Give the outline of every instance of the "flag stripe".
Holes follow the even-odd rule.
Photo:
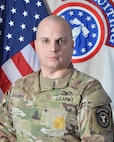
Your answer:
[[[30,44],[26,46],[26,47],[21,50],[21,52],[26,61],[32,69],[33,71],[37,71],[40,67],[40,62],[39,64],[38,56],[35,50],[34,51],[34,47],[33,44]]]
[[[14,63],[10,58],[9,60],[2,65],[2,68],[7,77],[11,83],[13,83],[18,79],[21,77],[22,77],[22,76],[18,69]]]
[[[33,71],[26,61],[25,60],[21,53],[22,52],[19,52],[16,54],[11,58],[15,64],[22,75],[23,76],[24,76],[28,73],[27,72],[31,73]]]
[[[33,41],[29,44],[31,44],[31,48],[32,46],[35,51],[35,48],[34,41]]]
[[[0,99],[3,95],[3,92],[6,92],[8,89],[11,83],[5,73],[2,69],[1,67],[0,69],[0,87],[3,89],[1,90],[0,88]],[[4,83],[3,84],[3,82],[4,82]]]

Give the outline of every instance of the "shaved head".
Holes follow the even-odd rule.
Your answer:
[[[37,28],[37,32],[36,37],[36,39],[40,31],[41,28],[42,30],[42,27],[46,22],[47,24],[51,22],[55,23],[55,27],[56,25],[56,23],[60,23],[63,27],[63,29],[67,30],[71,38],[72,38],[72,30],[70,24],[63,18],[59,16],[55,15],[52,15],[48,16],[42,20],[39,24]],[[49,25],[48,24],[48,26],[49,26]]]

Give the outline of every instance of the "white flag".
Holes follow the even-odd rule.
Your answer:
[[[93,1],[80,0],[82,1],[76,0],[56,0],[58,1],[50,0],[47,1],[45,0],[48,6],[49,10],[50,13],[54,14],[59,15],[68,20],[72,27],[72,31],[75,44],[74,51],[72,58],[73,65],[79,70],[98,79],[101,83],[106,91],[109,95],[112,100],[112,106],[114,112],[114,93],[113,95],[114,89],[114,0],[110,1],[107,0],[105,1],[91,0]]]

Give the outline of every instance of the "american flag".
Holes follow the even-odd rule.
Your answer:
[[[9,89],[10,85],[23,76],[24,76],[39,69],[40,65],[37,55],[34,48],[34,43],[37,26],[40,21],[45,17],[49,15],[44,4],[42,0],[0,0],[0,100],[5,93],[8,89]]]

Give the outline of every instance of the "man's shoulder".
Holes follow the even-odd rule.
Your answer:
[[[10,89],[12,92],[26,92],[27,91],[28,92],[33,90],[33,87],[34,89],[37,85],[38,87],[38,81],[39,71],[35,72],[34,72],[23,77],[18,80],[14,83],[12,85]]]
[[[27,82],[31,82],[38,78],[39,72],[38,70],[37,72],[33,72],[29,74],[28,74],[25,76],[17,80],[14,84],[16,85]]]
[[[74,85],[75,85],[82,90],[84,88],[85,88],[89,85],[91,85],[91,87],[95,85],[95,84],[99,84],[101,88],[101,85],[99,81],[95,78],[78,70],[74,68],[71,78],[70,79],[72,83],[73,81]]]
[[[85,101],[88,100],[92,103],[91,105],[93,106],[102,105],[107,103],[108,105],[111,101],[111,100],[109,96],[101,84],[100,81],[95,78],[84,73],[76,70],[74,70],[74,72],[72,76],[73,79],[75,84],[76,88],[79,90],[80,94]]]

